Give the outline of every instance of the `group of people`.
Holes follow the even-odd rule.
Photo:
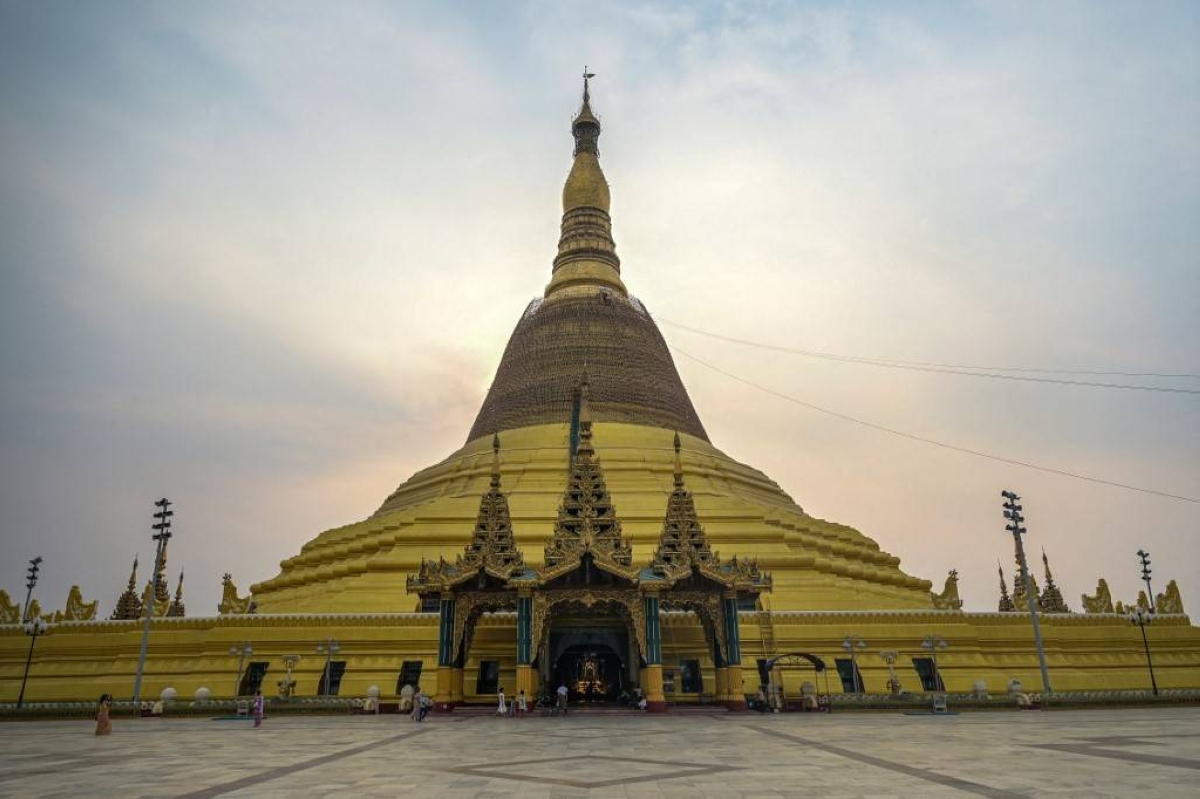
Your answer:
[[[113,699],[111,694],[103,693],[98,701],[95,717],[96,723],[94,736],[106,736],[112,734],[111,710]],[[260,688],[255,694],[251,707],[251,711],[255,728],[261,727],[264,716],[265,701]],[[162,715],[162,704],[161,700],[155,704],[155,715]]]

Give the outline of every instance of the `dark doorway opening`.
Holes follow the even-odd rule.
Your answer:
[[[623,659],[609,645],[583,643],[570,645],[559,657],[554,667],[554,679],[559,684],[565,684],[570,692],[569,697],[572,702],[614,702],[621,692],[627,688]]]

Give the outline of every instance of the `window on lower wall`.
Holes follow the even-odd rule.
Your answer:
[[[331,661],[323,672],[318,683],[318,695],[338,696],[340,688],[340,683],[344,674],[346,666],[346,661]]]
[[[251,662],[245,670],[239,690],[239,695],[246,696],[255,694],[261,687],[269,666],[269,662]]]
[[[739,596],[737,599],[737,609],[740,611],[755,611],[759,610],[757,597],[753,596]]]
[[[849,658],[839,658],[834,660],[842,685],[843,693],[865,693],[865,686],[861,673],[857,668],[853,660]]]
[[[476,685],[476,694],[496,694],[499,688],[500,666],[500,662],[493,660],[480,661],[478,675]]]
[[[944,691],[945,689],[940,673],[936,671],[933,659],[928,657],[912,657],[914,667],[918,674],[922,684],[923,690],[930,691]]]
[[[680,665],[680,675],[681,691],[684,693],[702,693],[703,689],[702,678],[699,660],[681,660]]]
[[[419,684],[423,666],[423,660],[411,661],[405,660],[402,664],[398,678],[396,688],[395,695],[400,695],[403,687],[408,684],[415,689]]]

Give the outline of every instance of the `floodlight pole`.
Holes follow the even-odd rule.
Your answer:
[[[1140,548],[1137,552],[1141,565],[1142,573],[1142,579],[1145,583],[1147,588],[1147,600],[1150,612],[1156,612],[1154,596],[1151,585],[1151,579],[1150,556],[1148,552]]]
[[[1006,527],[1013,535],[1023,583],[1025,587],[1025,595],[1031,618],[1044,693],[1053,693],[1049,677],[1033,583],[1028,567],[1021,536],[1027,532],[1023,525],[1022,505],[1018,504],[1021,497],[1012,492],[1005,490],[1000,493],[1004,499],[1004,516],[1009,522]]]
[[[148,648],[148,643],[158,586],[159,574],[163,566],[163,560],[166,544],[172,535],[170,531],[171,523],[170,518],[175,513],[168,509],[172,503],[165,497],[153,503],[159,510],[152,515],[156,521],[151,528],[157,532],[151,537],[156,543],[156,554],[150,596],[143,609],[145,616],[138,665],[135,678],[133,697],[136,712],[140,709],[141,688]]]

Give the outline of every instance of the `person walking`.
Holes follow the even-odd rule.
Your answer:
[[[412,707],[411,716],[414,722],[418,722],[422,721],[422,711],[424,696],[419,685],[414,688],[412,696]]]
[[[97,706],[95,736],[106,736],[112,734],[112,725],[110,719],[110,714],[112,699],[110,694],[104,693],[100,698]]]
[[[517,715],[523,715],[528,711],[525,691],[522,689],[519,693],[517,700]]]
[[[261,726],[263,719],[265,701],[260,688],[256,689],[253,704],[253,709],[254,727],[257,728]]]
[[[564,682],[559,687],[556,692],[557,696],[557,704],[560,711],[565,715],[567,714],[567,709],[568,689]]]
[[[502,688],[500,688],[498,694],[498,700],[497,715],[502,716],[507,715],[508,709],[504,692]]]

